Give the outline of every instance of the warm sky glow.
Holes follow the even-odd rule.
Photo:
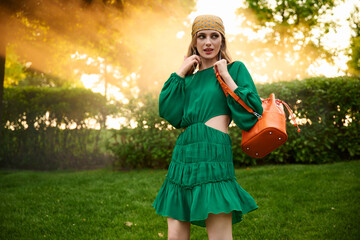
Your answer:
[[[318,76],[332,77],[346,74],[350,39],[352,31],[349,26],[348,19],[356,4],[360,7],[360,0],[335,0],[337,6],[318,19],[319,27],[312,27],[310,33],[307,28],[300,25],[294,26],[290,35],[282,34],[274,28],[275,23],[267,23],[263,26],[257,25],[257,16],[251,11],[246,10],[245,0],[197,0],[195,5],[186,1],[153,1],[159,8],[152,8],[135,1],[121,9],[103,1],[93,1],[85,6],[80,3],[84,1],[50,1],[26,0],[16,13],[0,4],[0,18],[6,19],[9,29],[6,40],[9,44],[6,53],[5,86],[17,85],[24,77],[24,70],[28,69],[39,74],[47,74],[45,86],[66,86],[79,87],[79,79],[86,88],[105,95],[109,98],[126,104],[131,97],[138,97],[141,93],[149,91],[159,92],[164,83],[172,72],[176,72],[182,63],[191,41],[191,25],[195,17],[202,14],[214,14],[222,18],[225,26],[226,37],[231,58],[243,62],[249,70],[256,84],[288,81]],[[325,34],[325,26],[331,21],[337,24],[331,27],[329,32]],[[278,0],[270,0],[266,3],[271,4]],[[322,52],[318,49],[326,49],[327,53]]]
[[[252,29],[246,28],[241,28],[241,23],[247,19],[235,14],[236,9],[245,6],[244,0],[224,0],[220,2],[216,0],[198,0],[196,7],[196,11],[192,12],[189,16],[189,22],[187,26],[191,27],[191,23],[196,16],[203,14],[212,14],[221,17],[224,23],[226,34],[235,35],[239,34],[241,32],[251,39],[263,38],[266,32],[266,28],[264,31],[255,33]],[[337,49],[339,52],[344,50],[349,47],[351,34],[351,30],[347,20],[350,16],[350,12],[357,1],[360,7],[360,1],[356,0],[346,0],[333,9],[333,15],[327,15],[323,18],[327,20],[332,19],[339,25],[335,30],[331,29],[329,33],[325,35],[322,39],[325,49]],[[316,62],[308,69],[308,73],[315,76],[318,75],[322,75],[328,77],[332,77],[345,74],[345,70],[347,69],[346,63],[349,58],[343,53],[338,53],[338,56],[333,57],[335,64],[331,65],[323,61]],[[266,82],[269,78],[268,76],[260,75],[253,73],[257,78],[256,82]],[[231,36],[229,39],[231,50]],[[317,28],[312,31],[316,32]]]
[[[324,18],[328,20],[329,18],[337,22],[338,26],[336,31],[332,30],[321,39],[326,49],[337,49],[338,53],[334,58],[334,65],[331,65],[323,61],[314,62],[307,71],[307,73],[315,76],[318,75],[323,75],[327,77],[342,75],[347,68],[346,64],[348,57],[341,51],[348,48],[351,32],[347,20],[355,1],[350,0],[346,0],[333,9],[333,16],[325,16]],[[203,14],[212,14],[220,16],[224,22],[226,34],[227,34],[229,43],[229,49],[234,51],[230,53],[236,60],[240,60],[246,62],[257,61],[255,56],[253,59],[236,59],[236,55],[239,55],[239,51],[231,48],[231,42],[237,34],[242,33],[250,39],[263,39],[266,33],[270,31],[269,29],[264,29],[261,31],[255,32],[249,28],[241,27],[242,23],[247,20],[244,16],[240,16],[235,13],[236,9],[245,6],[244,0],[223,0],[220,5],[219,0],[198,0],[195,9],[196,10],[188,15],[188,20],[183,23],[190,32],[192,20],[197,16]],[[95,75],[90,76],[86,75],[81,77],[86,87],[94,89],[97,92],[104,92],[103,86],[96,86],[98,81],[94,81]],[[267,82],[272,76],[265,75],[261,75],[253,71],[254,81],[257,82]],[[185,41],[187,32],[181,30],[176,33],[176,38],[181,39]],[[300,45],[294,48],[295,51],[300,49]],[[288,60],[290,63],[293,59],[289,56]],[[317,29],[313,29],[314,34],[316,35]],[[157,80],[155,84],[159,83]]]
[[[239,45],[233,45],[234,42],[238,41],[238,35],[246,36],[251,41],[260,40],[264,39],[266,34],[272,31],[271,28],[265,28],[255,33],[253,29],[244,26],[244,23],[250,20],[245,16],[236,14],[235,11],[239,8],[245,6],[244,0],[222,0],[221,3],[217,0],[198,0],[194,12],[189,14],[187,20],[183,22],[183,28],[179,23],[179,29],[173,33],[173,37],[164,42],[160,39],[152,41],[159,41],[160,51],[156,52],[159,57],[164,56],[164,59],[172,65],[166,65],[169,74],[174,71],[177,65],[181,64],[182,57],[185,53],[190,38],[191,24],[195,17],[202,14],[213,14],[221,17],[224,23],[226,35],[229,43],[229,49],[233,59],[243,61],[247,66],[256,84],[257,83],[269,82],[279,80],[287,79],[281,70],[275,70],[267,69],[273,74],[265,73],[260,73],[252,69],[252,66],[267,64],[262,59],[270,59],[274,56],[270,50],[261,55],[253,53],[246,59],[238,59],[244,49],[238,49]],[[304,74],[312,76],[318,76],[322,75],[328,77],[344,75],[347,68],[346,63],[348,60],[344,50],[349,47],[351,32],[348,22],[349,17],[354,5],[354,1],[349,0],[345,0],[332,10],[333,15],[325,15],[319,22],[326,20],[334,20],[338,25],[335,30],[330,30],[330,32],[321,38],[324,48],[336,53],[333,58],[334,64],[331,64],[322,59],[317,60],[312,63],[304,73],[297,73],[297,68],[294,64],[295,77],[301,79]],[[86,75],[84,74],[81,79],[86,87],[92,89],[96,92],[104,93],[104,87],[100,80],[101,75]],[[300,41],[293,47],[293,53],[285,54],[285,59],[290,65],[300,59],[299,52],[303,43],[304,42]],[[109,86],[108,91],[108,95],[118,100],[127,101],[120,93],[119,88]],[[149,85],[161,85],[166,81],[166,76],[161,79],[153,78]],[[109,121],[108,127],[118,128],[118,123],[115,119],[110,125]],[[134,80],[139,76],[134,72],[130,78]],[[146,55],[138,57],[144,59],[152,57]],[[303,37],[301,31],[298,35],[298,40]],[[315,36],[319,31],[314,28],[313,32]],[[179,39],[179,42],[173,42],[172,38]],[[134,31],[135,40],[138,33]],[[270,66],[263,66],[264,69]],[[164,36],[169,36],[167,32]],[[171,58],[171,63],[167,60]],[[155,68],[153,72],[158,71]],[[157,48],[156,45],[152,48]],[[137,93],[140,90],[136,89]]]

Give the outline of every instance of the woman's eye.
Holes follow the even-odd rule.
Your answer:
[[[210,38],[215,39],[217,39],[219,36],[219,34],[213,34],[215,35],[210,35]],[[202,34],[197,36],[199,37],[197,38],[201,39],[205,39],[206,37],[207,36]]]

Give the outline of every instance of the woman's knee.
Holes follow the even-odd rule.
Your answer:
[[[209,214],[207,219],[206,220],[206,226],[208,234],[209,240],[231,240],[232,238],[232,213],[227,213],[229,214],[223,213],[219,213],[221,214]]]
[[[190,237],[190,223],[188,222],[180,221],[172,218],[168,218],[168,239],[171,240],[188,240]]]

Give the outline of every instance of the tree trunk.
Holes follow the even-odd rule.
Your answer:
[[[104,66],[105,64],[104,73],[104,78],[105,92],[104,94],[106,99],[107,99],[108,91],[108,73],[107,68],[108,64],[106,60],[105,61]],[[107,115],[103,113],[102,114],[102,118],[103,118],[101,122],[100,123],[100,130],[105,129],[106,127],[106,119]]]
[[[0,44],[0,121],[2,120],[3,106],[3,94],[4,86],[5,68],[6,50],[6,46],[3,45],[5,45],[2,41]],[[2,123],[1,125],[3,125]]]
[[[6,50],[6,23],[3,18],[4,17],[0,18],[0,146],[2,146],[2,136],[3,128],[6,122],[2,122],[3,114],[4,110],[3,103],[4,81],[5,74],[5,70]]]

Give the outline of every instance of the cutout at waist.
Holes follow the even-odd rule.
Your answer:
[[[210,127],[225,133],[228,133],[228,126],[230,122],[230,116],[228,115],[219,115],[214,117],[213,117],[204,123],[206,125]]]

